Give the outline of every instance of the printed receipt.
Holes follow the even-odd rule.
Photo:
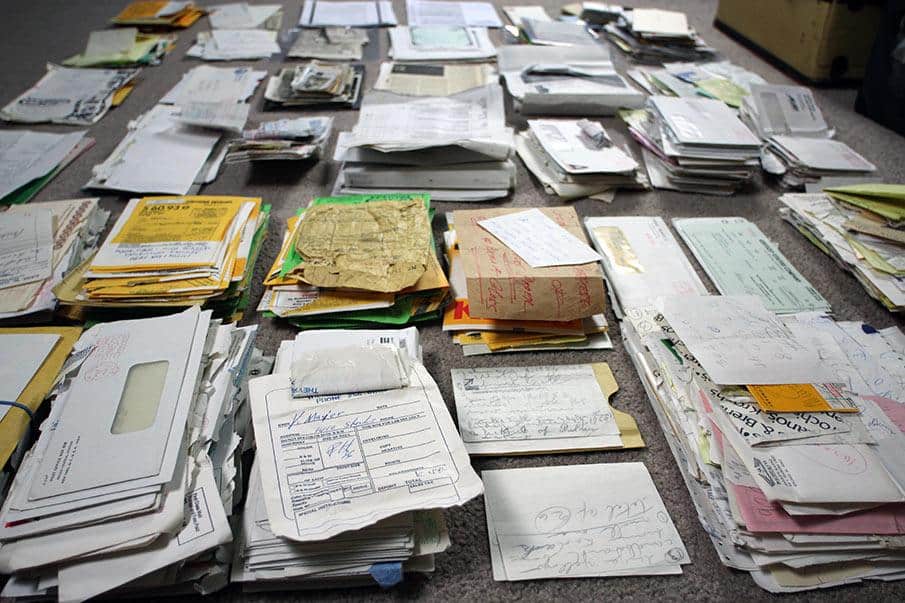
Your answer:
[[[411,387],[363,395],[292,399],[288,374],[272,375],[250,381],[255,436],[258,443],[261,476],[270,528],[276,535],[299,541],[323,540],[346,531],[359,529],[404,511],[457,506],[482,493],[481,481],[471,468],[467,454],[438,389],[422,364],[413,369]]]

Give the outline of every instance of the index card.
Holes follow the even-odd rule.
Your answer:
[[[556,266],[585,264],[599,261],[601,257],[591,248],[556,223],[536,208],[521,212],[511,213],[477,222],[480,226],[495,236],[533,268]]]
[[[53,264],[53,221],[51,212],[38,210],[33,212],[9,213],[0,214],[0,289],[47,279],[51,275]]]

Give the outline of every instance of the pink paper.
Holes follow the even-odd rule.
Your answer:
[[[877,404],[888,418],[899,428],[900,432],[905,433],[905,404],[896,401],[882,396],[862,396],[865,398]]]

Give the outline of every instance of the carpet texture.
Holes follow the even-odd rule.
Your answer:
[[[700,523],[638,377],[622,345],[615,316],[607,312],[616,349],[602,352],[525,353],[465,358],[437,323],[422,328],[425,364],[438,383],[450,408],[454,407],[449,369],[460,367],[608,362],[621,388],[611,402],[634,416],[649,447],[638,451],[474,459],[475,470],[585,463],[640,461],[646,463],[692,559],[683,576],[560,580],[501,583],[492,581],[483,503],[480,499],[445,513],[454,547],[437,557],[437,570],[431,578],[409,580],[404,586],[385,592],[377,588],[332,591],[244,594],[236,586],[206,598],[213,601],[375,600],[510,600],[582,601],[607,599],[668,600],[765,600],[774,598],[757,587],[747,575],[721,565]],[[728,198],[660,191],[618,193],[612,205],[587,199],[573,204],[580,215],[655,215],[664,217],[741,216],[757,224],[829,302],[839,320],[862,320],[879,328],[896,325],[905,330],[905,319],[892,315],[866,294],[854,278],[840,272],[836,265],[777,215],[777,184],[759,179],[749,189]],[[46,62],[57,62],[83,50],[89,31],[103,28],[128,0],[36,0],[5,2],[0,30],[4,51],[0,56],[0,103],[6,104],[44,75]],[[256,269],[252,306],[260,300],[262,275],[277,253],[286,219],[313,197],[330,193],[337,167],[328,160],[307,169],[281,165],[227,165],[214,183],[204,188],[202,193],[259,196],[274,207],[271,230]],[[98,143],[51,182],[33,202],[91,195],[80,188],[89,180],[92,167],[106,158],[126,132],[128,122],[149,109],[192,67],[201,62],[183,57],[197,32],[209,29],[205,18],[179,34],[178,46],[158,67],[145,68],[131,97],[88,130]],[[817,89],[816,100],[839,138],[877,165],[886,182],[905,182],[905,139],[852,111],[855,90]],[[720,50],[727,59],[778,84],[794,83],[789,78],[712,27],[717,0],[622,0],[628,5],[683,10],[706,41]],[[904,600],[905,583],[877,583],[788,596],[783,600]],[[559,205],[518,162],[518,185],[511,197],[488,205],[522,207]],[[271,354],[297,331],[283,322],[260,318],[252,310],[243,322],[260,323],[258,345]],[[372,30],[365,57],[368,88],[373,84],[380,60],[387,55],[386,33]],[[250,123],[319,112],[262,112],[263,90],[253,97]],[[300,0],[286,1],[281,43],[293,39],[286,33],[298,19]],[[349,130],[358,117],[355,111],[335,112],[335,129]],[[247,64],[275,73],[285,60],[276,54],[272,59]],[[101,203],[117,216],[127,197],[106,195]],[[615,119],[605,119],[604,126],[625,138],[625,127]],[[558,14],[560,3],[534,0],[522,4],[542,4],[551,15]],[[433,203],[439,214],[467,204]],[[509,123],[520,129],[525,122],[509,110]],[[404,22],[404,1],[394,0],[397,16]],[[36,127],[56,132],[72,130],[64,126]],[[696,266],[703,281],[716,293],[705,274]]]

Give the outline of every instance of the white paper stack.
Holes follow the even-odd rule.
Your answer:
[[[899,547],[905,532],[905,436],[901,419],[905,400],[905,365],[901,361],[905,337],[896,327],[879,331],[857,322],[837,322],[816,312],[779,317],[766,310],[754,296],[666,297],[658,308],[640,306],[630,309],[622,330],[626,347],[640,375],[703,524],[724,564],[750,573],[758,585],[771,592],[796,592],[874,579],[891,580],[905,578],[905,563]]]
[[[185,56],[197,58],[207,61],[222,61],[263,59],[280,52],[280,47],[277,41],[277,32],[263,29],[215,29],[209,32],[200,32],[197,37],[196,42],[187,52]]]
[[[645,110],[623,114],[631,133],[644,148],[643,153],[651,183],[656,188],[712,194],[730,195],[752,179],[759,165],[760,141],[739,119],[734,111],[724,103],[715,99],[656,96],[651,96]]]
[[[642,188],[646,186],[646,180],[637,169],[638,165],[629,153],[615,145],[607,133],[599,123],[582,120],[528,120],[529,129],[518,134],[516,141],[517,150],[525,165],[541,182],[548,193],[567,199],[574,199],[598,195],[620,188]],[[594,139],[588,133],[596,134]]]
[[[387,0],[304,0],[298,24],[302,27],[370,27],[390,25],[396,25],[398,21],[394,12],[392,2]]]
[[[18,204],[27,202],[45,185],[82,153],[95,144],[93,139],[85,136],[85,132],[81,131],[64,134],[57,134],[17,129],[0,130],[0,204],[5,205]]]
[[[243,29],[263,29],[279,31],[282,20],[282,4],[269,4],[251,5],[245,2],[214,5],[206,8],[210,11],[208,17],[212,29],[238,30]]]
[[[340,133],[334,159],[343,162],[333,194],[364,194],[376,192],[427,192],[435,200],[476,201],[504,197],[515,184],[515,167],[511,159],[514,149],[512,130],[506,127],[502,91],[498,84],[490,84],[447,97],[412,97],[379,91],[369,94],[363,104],[357,125],[348,133]]]
[[[846,144],[842,142],[826,138],[775,135],[769,139],[763,154],[762,163],[765,171],[782,177],[782,185],[792,188],[800,188],[808,182],[815,182],[824,177],[845,178],[862,177],[876,171],[876,167]]]
[[[252,161],[319,159],[324,154],[324,149],[332,133],[333,118],[323,117],[287,119],[264,122],[260,123],[257,128],[244,131],[241,139],[236,139],[229,142],[225,164]]]
[[[329,63],[313,60],[293,67],[281,69],[277,74],[269,77],[264,96],[267,101],[278,107],[311,107],[315,106],[357,108],[361,98],[364,76],[364,66],[360,64]]]
[[[751,93],[743,98],[739,116],[765,141],[776,135],[817,138],[831,138],[834,132],[827,124],[810,89],[802,86],[792,86],[756,84],[750,87]]]
[[[606,24],[604,28],[610,40],[634,60],[647,63],[659,63],[667,61],[693,61],[712,58],[716,51],[705,43],[689,25],[683,12],[655,9],[637,9],[623,9],[617,21]]]
[[[547,19],[521,18],[520,23],[520,28],[523,34],[531,44],[554,46],[593,46],[598,44],[596,34],[592,33],[584,22],[578,21],[555,21]]]
[[[615,70],[607,48],[603,46],[556,46],[506,45],[498,48],[500,72],[519,112],[528,115],[564,115],[591,116],[612,115],[620,108],[637,108],[643,105],[645,95],[626,82]]]
[[[390,44],[389,56],[398,61],[485,61],[496,57],[497,51],[490,39],[486,28],[480,27],[450,26],[397,26],[389,30]]]
[[[39,438],[25,459],[2,509],[0,561],[4,573],[14,574],[2,593],[6,599],[55,596],[62,601],[80,601],[113,591],[124,594],[138,588],[146,596],[152,587],[172,587],[179,580],[191,591],[209,592],[226,584],[228,557],[221,548],[232,540],[228,517],[238,496],[236,454],[241,452],[243,384],[256,328],[238,328],[210,320],[210,313],[194,308],[171,316],[100,324],[84,332],[66,366]]]

